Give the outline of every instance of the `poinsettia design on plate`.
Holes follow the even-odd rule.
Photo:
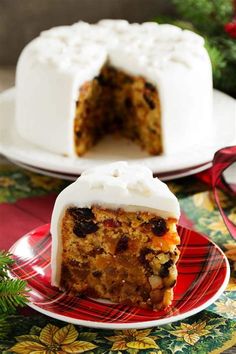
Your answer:
[[[236,279],[232,277],[230,277],[230,279],[226,289],[226,291],[236,291]]]
[[[205,209],[211,212],[212,211],[214,210],[214,204],[211,193],[209,192],[204,192],[202,193],[198,193],[193,196],[193,201],[196,207],[200,208]]]
[[[236,291],[236,242],[234,243],[231,242],[223,244],[223,245],[225,249],[225,254],[229,261],[230,261],[231,267],[231,275],[229,283],[227,287],[227,291]]]
[[[227,298],[226,301],[219,301],[215,303],[216,307],[218,313],[223,315],[228,318],[232,319],[236,319],[236,301],[235,299]]]
[[[234,243],[227,243],[223,245],[225,249],[226,249],[225,254],[229,260],[233,261],[234,263],[234,268],[236,271],[236,242]]]
[[[227,235],[228,233],[228,231],[224,223],[220,217],[219,215],[219,218],[214,221],[208,225],[208,229],[210,230],[210,235],[213,237],[219,232],[224,235]]]
[[[200,338],[209,334],[210,332],[206,327],[206,321],[200,321],[198,322],[194,322],[193,324],[183,323],[180,324],[180,329],[175,330],[171,332],[171,334],[177,337],[183,338],[184,341],[189,344],[192,345],[196,344],[200,339]]]
[[[83,353],[89,350],[96,348],[96,345],[90,342],[77,340],[78,336],[78,333],[74,326],[70,324],[60,328],[56,326],[51,324],[47,324],[41,331],[39,335],[31,335],[33,334],[19,336],[15,338],[18,341],[10,350],[15,353],[24,354],[29,354],[33,353],[42,354],[50,354],[61,353],[65,354],[70,353]]]
[[[120,351],[132,349],[137,350],[154,349],[159,349],[159,347],[156,343],[155,341],[158,337],[154,336],[150,336],[152,329],[141,330],[129,329],[128,330],[118,331],[116,331],[114,336],[113,336],[106,337],[106,339],[112,342],[113,342],[113,344],[111,350]]]

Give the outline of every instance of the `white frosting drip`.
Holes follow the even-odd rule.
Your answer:
[[[210,61],[204,46],[204,41],[202,37],[188,30],[182,30],[176,26],[151,22],[140,24],[130,24],[124,20],[103,20],[96,24],[90,25],[84,22],[79,22],[71,26],[61,26],[42,32],[40,36],[27,45],[20,56],[17,67],[16,84],[17,88],[16,107],[16,118],[17,128],[22,137],[50,151],[75,157],[73,142],[73,125],[75,113],[75,102],[78,98],[80,88],[83,83],[92,79],[98,74],[107,60],[112,65],[130,74],[143,76],[155,85],[158,89],[161,102],[163,144],[165,153],[170,154],[190,147],[197,139],[198,143],[208,137],[211,125],[212,111],[212,78]]]
[[[141,165],[130,165],[126,162],[118,162],[107,165],[101,166],[85,171],[79,178],[60,193],[56,200],[51,221],[52,247],[52,285],[59,285],[61,258],[61,236],[60,232],[61,226],[61,220],[66,209],[71,206],[80,207],[89,207],[96,205],[113,209],[121,208],[127,211],[149,211],[163,218],[172,217],[178,220],[180,215],[180,211],[179,204],[176,198],[166,185],[157,178],[153,178],[151,170]]]

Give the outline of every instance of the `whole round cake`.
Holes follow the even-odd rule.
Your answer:
[[[43,32],[25,47],[18,61],[16,75],[16,124],[19,134],[25,139],[51,152],[71,156],[82,156],[106,134],[117,133],[137,143],[151,155],[172,154],[198,144],[208,138],[211,126],[212,114],[212,75],[210,62],[202,37],[190,31],[181,29],[172,25],[149,22],[141,24],[130,24],[124,20],[104,20],[92,25],[82,21],[70,26],[57,27]]]
[[[129,165],[125,162],[117,162],[85,171],[76,181],[61,192],[56,200],[51,221],[52,249],[51,263],[52,273],[51,284],[74,295],[107,299],[113,302],[139,306],[144,308],[163,309],[172,303],[173,291],[177,277],[176,263],[179,257],[179,251],[177,247],[180,243],[180,238],[175,227],[180,214],[179,204],[176,198],[164,183],[157,178],[153,178],[151,170],[141,165]]]

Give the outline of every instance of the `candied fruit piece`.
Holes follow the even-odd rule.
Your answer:
[[[128,248],[128,244],[129,238],[127,236],[123,235],[119,240],[116,247],[116,253],[120,253],[126,251]]]
[[[124,100],[125,106],[128,110],[129,109],[132,108],[133,104],[132,105],[132,101],[130,97],[126,97],[125,102]]]
[[[75,224],[73,230],[74,234],[79,237],[84,238],[85,238],[87,234],[93,233],[97,231],[98,230],[98,226],[92,221],[81,221],[76,223]]]
[[[166,221],[162,218],[155,218],[151,220],[152,230],[153,233],[157,236],[163,236],[168,230],[167,226],[166,225]]]
[[[151,91],[155,92],[156,90],[155,86],[149,82],[145,82],[145,88]]]
[[[106,227],[110,227],[115,228],[120,226],[120,222],[113,219],[108,219],[104,221],[103,220],[103,225]]]
[[[100,271],[96,271],[92,272],[92,275],[97,278],[100,278],[102,274],[102,272]]]
[[[78,267],[80,264],[77,260],[73,259],[71,259],[67,262],[73,267]]]
[[[77,220],[89,220],[94,218],[94,215],[91,209],[89,208],[82,208],[72,207],[68,209],[69,213]]]
[[[81,131],[78,131],[77,130],[76,135],[79,140],[82,136],[82,132]]]
[[[163,290],[157,289],[156,289],[152,291],[150,295],[151,297],[152,302],[156,303],[161,302],[161,301],[163,297]]]
[[[99,75],[94,78],[94,79],[98,81],[98,82],[101,86],[105,86],[109,85],[109,82],[106,77],[102,74]]]
[[[159,273],[162,278],[163,276],[163,278],[168,276],[169,274],[169,268],[173,265],[173,261],[170,259],[169,261],[161,265],[160,272],[161,273]]]
[[[150,264],[147,258],[146,257],[147,255],[152,253],[153,255],[154,251],[152,249],[148,248],[143,248],[143,250],[142,248],[140,252],[139,259],[140,263],[145,267],[146,271],[151,272],[152,268],[150,265]]]
[[[95,257],[97,255],[104,253],[104,249],[101,247],[96,247],[92,249],[89,253],[90,256]]]
[[[153,100],[151,99],[147,93],[144,93],[143,98],[144,96],[144,99],[148,105],[151,110],[153,110],[155,108],[155,104]]]

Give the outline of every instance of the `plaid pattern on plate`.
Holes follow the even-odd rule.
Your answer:
[[[172,322],[196,313],[208,306],[217,299],[224,290],[227,284],[229,276],[229,268],[227,260],[222,251],[211,241],[205,236],[181,226],[177,226],[181,238],[180,257],[178,264],[178,280],[174,290],[174,301],[165,311],[154,311],[142,309],[121,304],[113,304],[106,301],[101,301],[93,299],[75,297],[59,291],[56,287],[52,287],[50,282],[51,270],[50,266],[51,244],[50,225],[46,224],[25,235],[14,244],[10,251],[14,256],[16,262],[11,271],[12,276],[26,280],[30,289],[29,298],[31,307],[54,318],[65,320],[72,323],[88,326],[113,328],[144,327]]]

